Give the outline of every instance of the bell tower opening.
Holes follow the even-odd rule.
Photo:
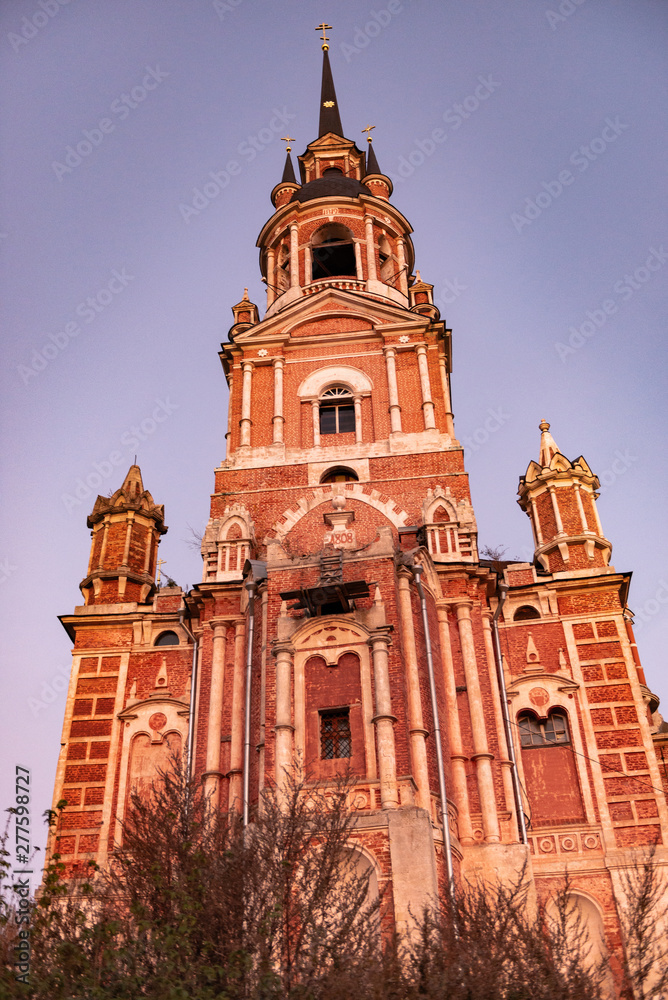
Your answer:
[[[329,223],[322,227],[314,233],[311,241],[312,253],[312,281],[343,276],[357,278],[353,236],[351,230],[341,224]],[[333,168],[332,173],[341,173]]]

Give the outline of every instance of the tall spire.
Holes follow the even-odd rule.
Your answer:
[[[539,426],[542,433],[540,447],[539,463],[541,467],[548,467],[553,456],[559,452],[558,446],[550,433],[550,424],[543,418]]]
[[[282,183],[296,183],[296,178],[289,148],[286,154],[286,160],[282,178]]]
[[[336,97],[333,79],[328,54],[328,48],[323,44],[323,66],[319,126],[319,137],[331,132],[343,138],[343,132]]]
[[[369,174],[382,174],[381,173],[372,143],[369,142],[367,153],[366,173]]]

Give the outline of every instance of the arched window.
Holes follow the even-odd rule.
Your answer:
[[[320,434],[330,434],[355,432],[355,412],[352,394],[347,387],[339,385],[328,388],[321,396],[319,411]]]
[[[322,477],[320,481],[323,484],[345,482],[354,482],[358,481],[358,476],[353,470],[343,467],[335,467],[335,468],[328,470]]]
[[[514,621],[523,621],[527,620],[540,619],[540,612],[535,608],[529,605],[525,605],[518,608],[515,612],[513,618]]]
[[[165,631],[160,634],[155,641],[154,645],[156,646],[179,645],[179,636],[173,631]]]
[[[522,712],[518,718],[518,722],[520,730],[522,747],[548,746],[570,744],[570,737],[567,719],[565,713],[555,710],[545,719],[540,719],[531,712]]]
[[[311,240],[312,262],[312,280],[316,281],[339,276],[349,276],[355,278],[357,275],[352,231],[345,226],[335,223],[329,223],[315,232]]]

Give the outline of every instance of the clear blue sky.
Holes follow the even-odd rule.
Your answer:
[[[217,355],[244,287],[264,310],[255,239],[272,210],[268,194],[282,173],[282,135],[292,134],[296,153],[316,136],[321,54],[314,26],[323,19],[332,23],[331,58],[345,134],[363,144],[362,128],[371,123],[381,168],[396,180],[393,201],[414,224],[417,263],[454,331],[454,410],[459,438],[470,441],[468,463],[481,543],[507,547],[507,557],[527,558],[532,544],[528,521],[515,502],[518,477],[538,454],[538,422],[546,416],[560,448],[570,459],[582,454],[607,485],[598,506],[617,569],[635,571],[629,604],[644,618],[638,639],[650,686],[668,701],[668,556],[665,523],[665,326],[668,250],[665,214],[667,8],[658,0],[535,0],[324,2],[238,0],[70,0],[6,0],[0,12],[2,58],[2,157],[0,251],[3,256],[3,517],[0,559],[4,623],[1,802],[9,806],[15,762],[33,769],[33,823],[42,841],[41,811],[49,805],[61,731],[70,644],[56,617],[80,603],[78,583],[86,573],[90,539],[85,521],[97,494],[118,488],[136,452],[146,486],[166,508],[165,570],[185,587],[201,579],[200,554],[188,545],[189,529],[203,530],[215,467],[223,457],[227,394]]]

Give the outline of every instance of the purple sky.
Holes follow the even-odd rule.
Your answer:
[[[665,322],[668,234],[665,227],[667,9],[660,0],[545,0],[391,1],[334,3],[244,0],[70,0],[5,0],[0,11],[3,112],[0,250],[4,257],[2,398],[5,461],[0,569],[5,645],[2,709],[4,758],[0,802],[10,806],[15,763],[32,768],[35,841],[43,841],[42,812],[51,803],[71,646],[56,617],[77,606],[90,548],[86,519],[96,495],[118,488],[136,452],[146,486],[166,508],[165,569],[183,587],[200,581],[202,559],[187,541],[206,524],[214,468],[224,455],[227,391],[216,354],[245,286],[264,312],[255,239],[272,210],[268,194],[281,175],[284,155],[279,137],[291,133],[297,154],[316,136],[321,54],[314,26],[324,18],[333,23],[330,52],[345,134],[362,145],[364,126],[373,124],[379,166],[395,180],[393,201],[414,225],[417,263],[454,334],[453,399],[458,437],[470,443],[467,458],[481,545],[506,546],[508,559],[531,557],[531,528],[515,502],[518,477],[538,454],[540,418],[548,418],[560,449],[572,460],[582,453],[606,486],[598,507],[617,569],[635,571],[629,604],[637,612],[639,646],[650,686],[668,701],[668,555],[665,526]]]

